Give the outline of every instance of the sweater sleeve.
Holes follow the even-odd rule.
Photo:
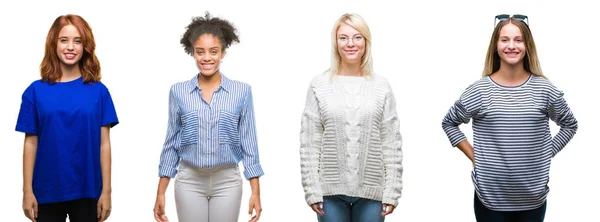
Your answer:
[[[448,111],[442,122],[442,127],[446,134],[452,146],[454,147],[462,141],[467,139],[463,132],[459,129],[459,125],[469,123],[471,118],[476,115],[479,111],[481,106],[481,99],[477,92],[475,87],[473,85],[467,89]]]
[[[321,119],[318,101],[312,84],[307,93],[305,109],[302,115],[301,125],[300,140],[301,144],[300,149],[301,166],[302,184],[304,189],[306,201],[308,205],[323,201],[322,196],[322,192],[320,184],[319,174],[321,147],[324,128]]]
[[[560,128],[559,132],[552,138],[552,157],[553,157],[566,146],[567,143],[572,139],[576,132],[578,127],[578,123],[565,100],[562,92],[558,92],[554,97],[549,104],[548,111],[549,118],[555,122]]]
[[[402,194],[401,192],[403,187],[402,178],[403,169],[402,162],[403,155],[402,150],[402,138],[399,129],[399,120],[397,115],[394,95],[390,87],[385,99],[381,131],[385,179],[384,177],[385,184],[382,203],[397,206],[398,204],[398,200]]]

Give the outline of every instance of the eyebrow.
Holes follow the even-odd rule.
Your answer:
[[[356,35],[362,36],[360,33],[357,33],[351,36],[358,36]],[[345,34],[339,34],[341,35],[337,35],[340,36],[349,36]]]
[[[219,47],[211,47],[213,48],[209,48],[209,50],[212,49],[219,49]],[[197,50],[205,49],[201,47],[196,47]]]

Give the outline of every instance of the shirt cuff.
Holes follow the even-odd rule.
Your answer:
[[[264,175],[263,169],[262,168],[260,164],[256,164],[254,165],[253,165],[245,167],[244,175],[247,180],[248,180],[255,177],[259,177],[263,175]]]
[[[159,169],[159,177],[166,177],[173,178],[175,177],[177,173],[177,169],[170,167],[166,167],[160,166]]]

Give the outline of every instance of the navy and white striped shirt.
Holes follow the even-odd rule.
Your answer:
[[[180,160],[200,168],[207,168],[225,165],[237,165],[241,160],[244,166],[244,175],[247,179],[262,176],[264,173],[260,164],[256,135],[252,95],[251,88],[248,84],[229,79],[223,75],[218,89],[213,93],[210,103],[205,102],[201,95],[202,90],[198,87],[197,74],[190,80],[177,83],[171,86],[169,100],[169,116],[167,133],[160,160],[159,171],[159,177],[175,177],[177,173],[177,168]]]
[[[474,149],[475,166],[472,173],[472,178],[477,195],[483,204],[491,210],[500,211],[520,211],[538,208],[543,204],[549,191],[548,183],[551,158],[555,155],[572,139],[577,129],[577,122],[563,97],[563,93],[545,78],[534,75],[530,75],[529,79],[520,86],[510,87],[502,86],[496,83],[489,77],[484,77],[468,87],[457,102],[450,109],[443,121],[442,126],[453,147],[467,138],[460,130],[458,126],[473,119]],[[549,126],[549,118],[560,126],[559,132],[552,138]]]

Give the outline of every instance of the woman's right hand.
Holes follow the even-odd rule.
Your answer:
[[[169,221],[165,214],[165,196],[163,195],[157,195],[157,196],[154,209],[154,216],[157,222],[167,222]]]
[[[319,203],[315,203],[311,205],[312,210],[316,212],[316,213],[320,215],[324,215],[323,207],[323,203],[321,202],[317,202]]]
[[[25,192],[23,195],[23,211],[26,217],[32,221],[35,222],[37,217],[38,217],[38,205],[37,201],[33,192]]]

